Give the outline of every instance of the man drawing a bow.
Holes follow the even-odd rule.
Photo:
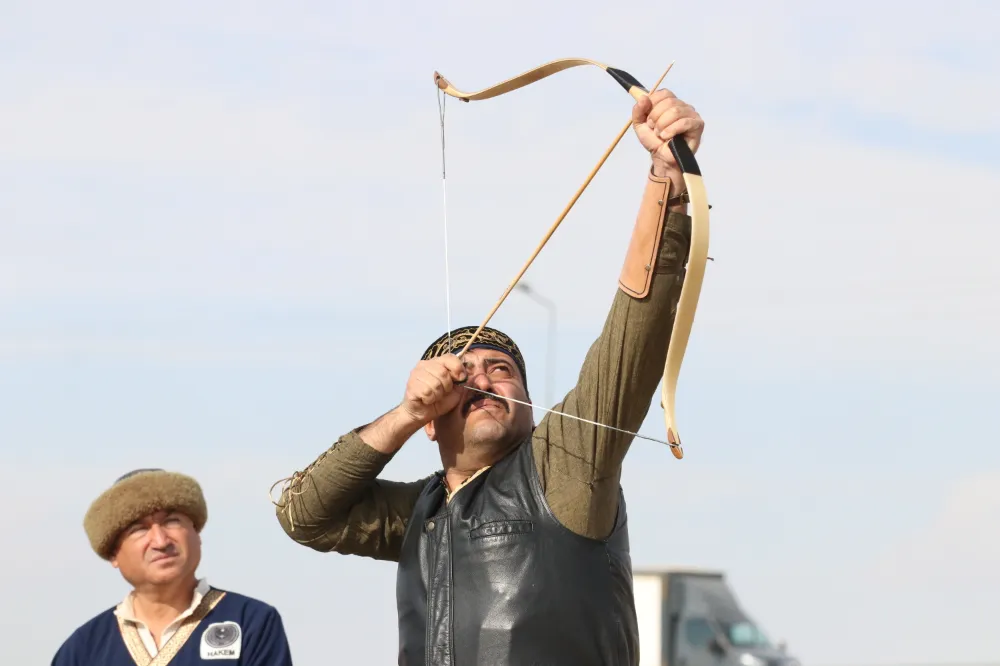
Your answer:
[[[502,332],[486,327],[460,360],[457,356],[476,326],[445,333],[430,346],[411,373],[400,403],[375,421],[345,434],[283,489],[276,516],[289,538],[312,549],[398,562],[399,663],[409,665],[536,664],[577,666],[639,663],[624,491],[620,487],[621,466],[633,436],[551,412],[535,427],[531,407],[510,400],[530,402],[527,371],[517,344]],[[685,182],[666,142],[678,135],[696,152],[705,125],[694,109],[666,90],[658,90],[633,106],[633,130],[652,160],[641,167],[645,184],[620,277],[603,330],[586,355],[576,384],[555,410],[633,432],[643,423],[661,376],[686,263],[691,221],[684,198]],[[443,471],[409,483],[378,479],[380,472],[407,440],[421,429],[438,444]]]

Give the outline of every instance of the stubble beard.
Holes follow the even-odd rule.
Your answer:
[[[471,404],[478,399],[474,397],[461,407],[465,421],[461,430],[460,441],[457,448],[451,449],[456,452],[461,451],[479,460],[496,460],[502,457],[522,439],[532,431],[530,427],[522,434],[519,420],[512,409],[510,403],[494,398],[490,400],[504,404],[478,408],[487,413],[480,414],[470,411]],[[471,417],[474,423],[468,422]]]
[[[486,418],[467,428],[464,439],[466,449],[492,458],[496,458],[501,456],[511,449],[530,432],[530,428],[522,432],[517,419],[512,418],[509,412],[504,420]]]
[[[511,438],[511,427],[506,424],[491,420],[486,422],[476,424],[465,436],[465,443],[468,448],[480,451],[494,451],[505,447]]]

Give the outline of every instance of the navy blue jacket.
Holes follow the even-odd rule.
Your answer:
[[[292,660],[281,617],[276,609],[266,603],[232,592],[212,588],[206,596],[209,602],[221,595],[221,599],[206,613],[196,611],[161,648],[156,663],[165,666],[185,666],[214,664],[220,666],[292,666]],[[149,658],[137,633],[129,627],[122,631],[112,606],[77,629],[61,646],[51,662],[51,666],[136,666],[137,661],[129,650],[139,650],[144,665]]]

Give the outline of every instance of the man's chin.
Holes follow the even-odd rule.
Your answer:
[[[152,565],[147,572],[147,577],[149,582],[156,585],[165,585],[173,583],[182,578],[186,572],[184,564],[179,558],[175,558],[176,561],[166,562],[151,563]]]
[[[502,442],[508,437],[509,429],[505,424],[498,422],[495,418],[488,414],[482,415],[478,418],[473,418],[474,415],[470,413],[470,418],[467,419],[464,438],[467,443],[480,444],[489,444]]]

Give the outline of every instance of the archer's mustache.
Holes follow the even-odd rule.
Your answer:
[[[510,411],[510,407],[507,401],[502,399],[498,399],[493,397],[480,394],[477,394],[467,400],[462,409],[462,414],[464,418],[468,413],[474,404],[488,400],[491,400],[502,407],[508,414]]]
[[[151,555],[150,554],[151,559],[155,561],[157,559],[167,557],[172,557],[178,555],[178,550],[175,544],[171,543],[162,548],[154,548],[150,549]]]

